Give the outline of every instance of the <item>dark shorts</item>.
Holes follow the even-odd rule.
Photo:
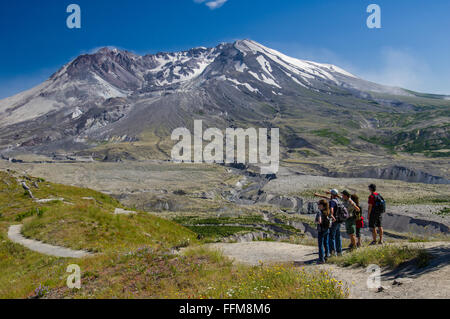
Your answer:
[[[369,228],[378,228],[382,227],[382,214],[380,213],[371,213],[369,219]]]
[[[346,227],[346,231],[348,235],[352,235],[356,233],[356,222],[354,218],[348,218],[345,223]]]

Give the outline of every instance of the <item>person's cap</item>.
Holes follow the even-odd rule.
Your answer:
[[[339,191],[337,189],[333,189],[329,192],[333,195],[338,195],[339,193]]]
[[[347,190],[345,190],[341,193],[344,195],[348,197],[352,196],[351,195]]]

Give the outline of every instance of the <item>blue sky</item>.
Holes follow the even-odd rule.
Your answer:
[[[180,50],[198,46],[215,46],[219,43],[249,38],[294,57],[336,64],[361,77],[381,83],[400,86],[423,92],[450,94],[450,0],[373,0],[369,1],[353,0],[277,0],[131,0],[127,1],[109,0],[55,0],[0,2],[0,99],[12,95],[42,82],[63,65],[80,54],[90,52],[102,46],[115,46],[141,54]],[[82,12],[82,29],[72,31],[66,27],[66,7],[72,3],[80,5]],[[372,2],[381,6],[382,29],[368,29],[366,25],[366,8]]]

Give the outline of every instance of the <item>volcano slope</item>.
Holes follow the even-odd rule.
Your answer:
[[[104,161],[170,159],[171,149],[175,142],[170,139],[172,130],[179,127],[186,127],[192,131],[194,120],[203,120],[205,127],[230,128],[240,127],[279,128],[281,137],[281,157],[287,164],[296,166],[306,173],[336,177],[369,177],[442,184],[449,183],[448,159],[449,147],[449,96],[422,94],[399,88],[388,87],[363,80],[336,66],[296,59],[251,40],[240,40],[233,43],[223,43],[213,48],[196,48],[180,52],[150,54],[142,56],[126,51],[104,48],[95,53],[82,55],[65,65],[41,85],[19,95],[0,101],[0,148],[4,158],[12,158],[21,153],[46,155],[52,157],[56,155],[85,156]]]

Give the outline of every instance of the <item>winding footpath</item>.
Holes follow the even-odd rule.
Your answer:
[[[14,225],[9,227],[8,234],[8,238],[13,242],[24,246],[33,251],[47,255],[51,256],[67,258],[81,258],[94,255],[86,251],[74,250],[58,246],[49,245],[42,242],[30,239],[25,238],[21,233],[23,225]]]
[[[380,281],[381,290],[368,288],[367,281],[370,275],[365,268],[349,267],[345,268],[330,264],[318,265],[315,262],[317,258],[317,251],[316,247],[277,242],[245,242],[241,243],[220,243],[205,245],[211,249],[222,251],[223,254],[239,263],[250,265],[277,263],[291,263],[308,271],[321,270],[327,272],[333,277],[344,282],[349,289],[349,298],[360,299],[388,299],[439,298],[450,299],[450,242],[433,242],[417,244],[407,244],[411,246],[420,246],[425,249],[434,257],[426,268],[418,269],[410,265],[396,270],[383,269],[381,272]],[[50,245],[34,240],[25,238],[21,233],[22,225],[14,225],[9,228],[8,237],[12,242],[22,245],[36,252],[51,256],[69,258],[81,258],[94,255],[89,252],[69,249],[63,247]]]

